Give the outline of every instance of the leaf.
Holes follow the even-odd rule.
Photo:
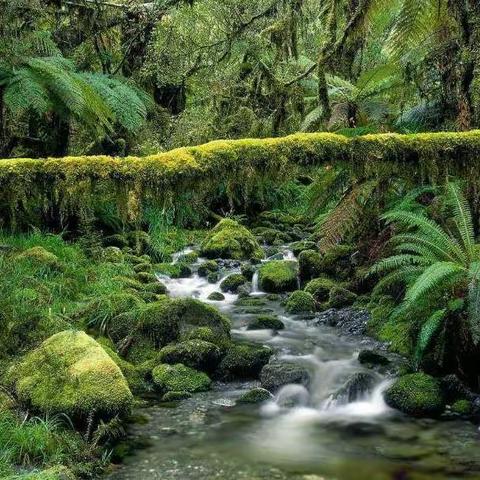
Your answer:
[[[422,326],[418,337],[414,355],[415,364],[418,366],[420,362],[424,356],[434,337],[442,325],[443,325],[447,310],[443,309],[434,312]]]

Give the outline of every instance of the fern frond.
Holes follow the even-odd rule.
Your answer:
[[[444,323],[445,318],[447,311],[446,309],[442,309],[434,312],[427,320],[422,326],[418,337],[414,355],[415,363],[418,367],[418,365],[424,356],[434,337]]]
[[[320,227],[319,232],[322,237],[319,244],[320,251],[325,252],[335,245],[341,242],[349,232],[353,230],[360,221],[363,213],[368,202],[379,181],[378,179],[374,179],[355,186],[348,192],[343,197],[328,215]]]
[[[474,229],[469,205],[457,184],[453,183],[448,183],[447,187],[448,195],[448,200],[453,209],[455,223],[458,230],[460,239],[466,251],[469,258],[473,258],[475,254],[474,243]]]
[[[395,255],[379,261],[370,269],[370,273],[381,273],[392,270],[395,270],[408,265],[428,265],[428,261],[417,255],[407,254],[401,254],[399,255]]]
[[[416,278],[418,278],[424,270],[423,266],[406,265],[396,270],[392,271],[380,279],[376,284],[372,292],[372,296],[377,296],[381,293],[386,291],[389,287],[395,284],[402,284],[407,286],[412,283],[413,283]]]
[[[445,259],[453,262],[458,261],[462,263],[466,262],[465,254],[456,240],[452,238],[436,223],[432,220],[420,214],[411,212],[397,211],[390,211],[381,217],[389,222],[397,222],[407,228],[416,228],[435,243],[437,250],[443,254]]]
[[[408,304],[412,304],[419,301],[429,293],[432,289],[441,290],[450,286],[453,280],[462,274],[466,274],[463,267],[456,263],[450,262],[438,262],[427,267],[421,275],[417,278],[415,282],[408,290],[405,297],[405,302]]]

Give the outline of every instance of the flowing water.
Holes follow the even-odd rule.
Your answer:
[[[212,479],[251,480],[283,479],[294,480],[383,480],[480,478],[480,437],[476,426],[457,418],[445,420],[413,419],[390,409],[383,401],[383,392],[393,378],[392,370],[380,372],[366,369],[357,360],[358,351],[366,347],[381,347],[369,338],[326,325],[319,316],[288,316],[278,300],[259,291],[257,275],[252,279],[253,302],[238,301],[237,295],[226,295],[224,302],[207,301],[208,294],[219,290],[219,284],[209,284],[204,278],[194,275],[185,279],[161,278],[172,296],[190,296],[214,304],[232,319],[234,338],[271,346],[275,352],[274,363],[293,363],[304,367],[310,374],[308,386],[293,384],[282,387],[271,401],[255,405],[236,404],[236,400],[259,382],[216,383],[213,390],[174,404],[162,404],[155,400],[136,412],[139,421],[129,426],[127,443],[139,446],[108,476],[110,480],[156,479],[167,480],[208,480]],[[287,327],[278,333],[268,330],[246,331],[249,318],[262,313],[276,313]],[[240,270],[231,262],[224,270],[225,275]],[[294,257],[286,248],[280,256],[287,259]]]

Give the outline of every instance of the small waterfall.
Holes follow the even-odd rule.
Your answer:
[[[258,278],[259,276],[258,271],[255,271],[255,272],[252,278],[252,294],[256,293],[260,293],[259,288],[259,282]]]
[[[195,251],[190,247],[188,247],[186,248],[173,254],[172,257],[172,264],[176,264],[180,258],[193,252]]]

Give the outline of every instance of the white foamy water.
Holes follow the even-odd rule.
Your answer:
[[[187,278],[171,278],[165,275],[156,274],[160,281],[165,284],[171,297],[193,298],[197,299],[220,306],[227,306],[233,304],[238,297],[238,295],[229,293],[223,293],[225,299],[221,301],[216,301],[208,300],[208,296],[214,292],[220,291],[220,283],[225,277],[221,278],[217,283],[209,283],[206,278],[200,276],[195,274]]]

